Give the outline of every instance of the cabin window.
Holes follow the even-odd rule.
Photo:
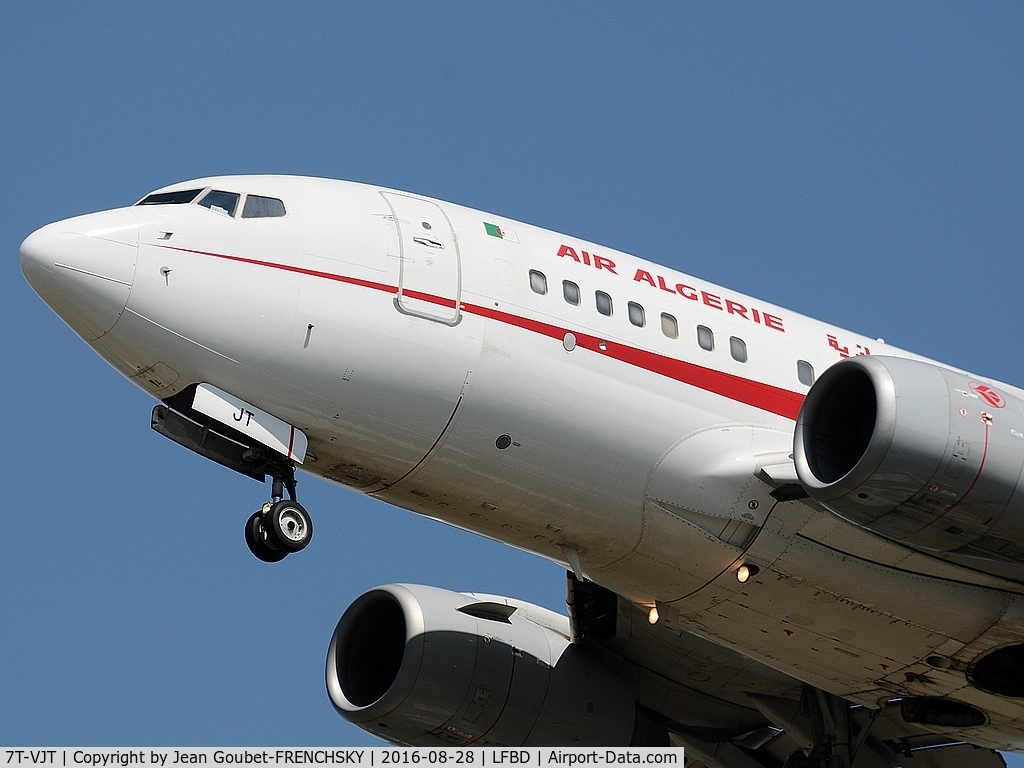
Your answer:
[[[628,316],[631,323],[636,326],[641,327],[645,327],[645,313],[644,308],[640,304],[631,301],[627,303]]]
[[[250,194],[246,198],[242,213],[242,219],[255,218],[262,218],[283,217],[286,213],[284,204],[282,200],[274,198]]]
[[[599,313],[606,316],[611,316],[613,312],[612,299],[610,295],[602,291],[595,291],[595,297],[596,307]]]
[[[708,351],[713,351],[714,347],[714,335],[710,328],[702,325],[697,325],[697,340],[700,347]]]
[[[182,204],[186,204],[190,203],[198,196],[202,189],[192,189],[190,190],[181,190],[168,192],[154,193],[147,196],[135,205]]]
[[[566,280],[562,282],[563,288],[563,296],[566,302],[572,305],[578,306],[581,302],[581,295],[578,285],[570,281]]]
[[[239,193],[216,190],[211,190],[199,201],[198,205],[228,216],[233,217],[235,213],[240,197]]]
[[[548,292],[546,276],[542,273],[536,270],[529,270],[529,277],[531,289],[537,294],[544,295]]]
[[[741,339],[737,337],[730,337],[730,353],[733,359],[744,364],[747,360],[747,348],[745,342]]]
[[[803,384],[810,387],[814,382],[814,370],[810,363],[802,360],[797,360],[797,370],[798,380]]]
[[[666,313],[661,313],[661,327],[663,334],[669,338],[677,339],[679,334],[677,320],[673,315]]]

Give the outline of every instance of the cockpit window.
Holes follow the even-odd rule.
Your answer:
[[[240,198],[240,194],[231,192],[216,190],[210,190],[197,204],[233,218]]]
[[[150,194],[135,205],[183,204],[191,203],[198,196],[202,189],[193,189],[189,190],[180,190]]]
[[[283,201],[279,199],[250,194],[246,198],[242,213],[242,219],[255,218],[283,217],[286,213]]]

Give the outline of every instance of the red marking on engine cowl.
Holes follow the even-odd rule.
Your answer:
[[[971,383],[970,387],[978,396],[994,408],[1001,408],[1005,407],[1005,400],[995,389],[983,384],[977,384]]]

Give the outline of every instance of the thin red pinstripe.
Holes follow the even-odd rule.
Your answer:
[[[542,335],[561,340],[567,332],[572,332],[576,338],[576,346],[759,409],[795,420],[804,398],[801,394],[771,385],[691,363],[555,325],[491,308],[462,302],[461,308],[465,312],[508,324]],[[317,277],[392,294],[398,294],[397,286],[303,267],[173,246],[159,246],[169,249]],[[447,307],[454,307],[455,300],[416,291],[402,291],[408,297]]]

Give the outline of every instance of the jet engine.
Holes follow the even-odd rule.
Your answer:
[[[800,482],[811,497],[841,517],[877,533],[923,551],[976,562],[1024,564],[1024,497],[1020,484],[1024,455],[1024,404],[1004,389],[991,386],[969,375],[911,359],[877,356],[865,356],[843,360],[825,371],[811,389],[800,411],[795,433],[794,458]]]
[[[624,677],[569,640],[569,619],[542,608],[500,597],[457,593],[429,586],[394,584],[375,588],[358,597],[340,619],[330,644],[326,667],[327,688],[334,707],[343,717],[388,742],[414,746],[654,746],[667,745],[667,736],[636,710],[636,695]]]

